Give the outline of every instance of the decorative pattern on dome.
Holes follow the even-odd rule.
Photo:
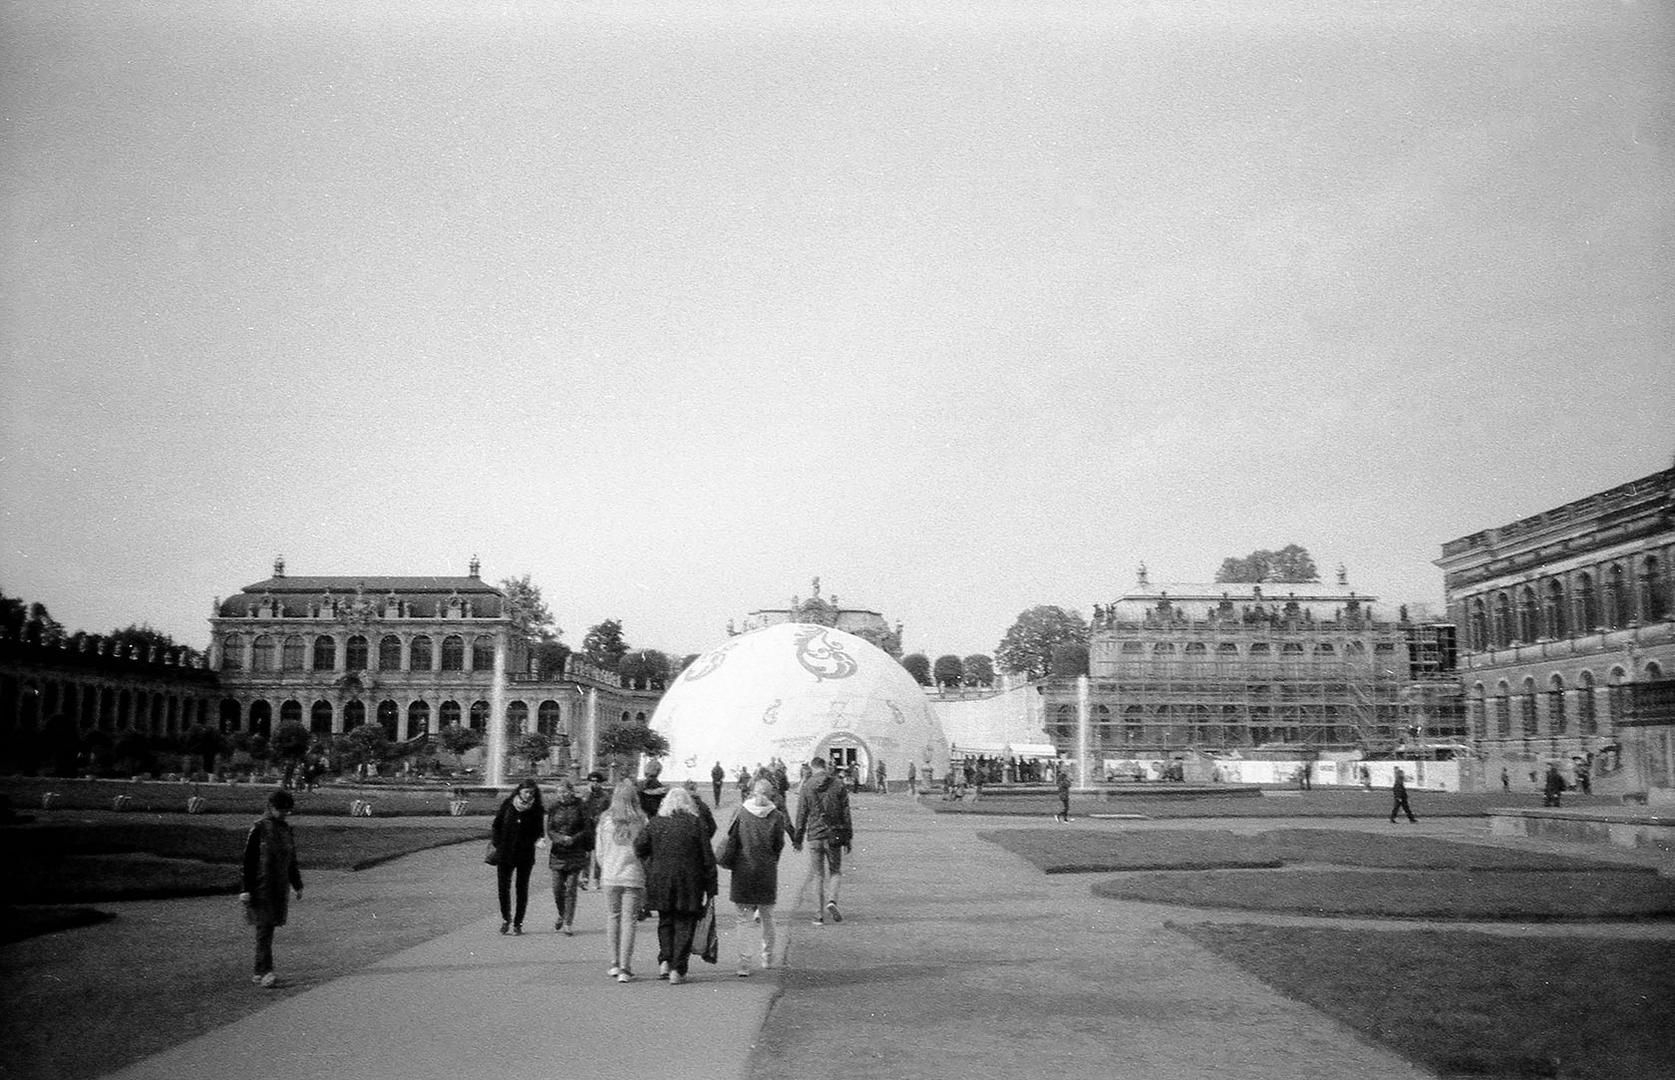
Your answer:
[[[775,698],[771,704],[764,711],[762,717],[762,724],[771,726],[777,723],[783,702],[783,698]]]
[[[796,658],[799,665],[816,677],[817,681],[846,678],[855,674],[858,669],[858,663],[841,645],[832,641],[824,627],[809,626],[799,630],[795,639]]]
[[[906,723],[906,716],[895,702],[887,700],[886,704],[891,715],[893,722],[898,725]]]
[[[708,675],[720,668],[729,652],[736,647],[737,641],[731,641],[694,661],[682,677],[682,681],[695,681]]]

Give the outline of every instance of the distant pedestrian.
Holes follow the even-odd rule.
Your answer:
[[[1063,769],[1057,770],[1056,789],[1060,804],[1060,810],[1054,815],[1057,822],[1068,822],[1070,818],[1070,799],[1071,785],[1068,771]]]
[[[1510,776],[1507,768],[1503,767],[1500,773],[1500,780],[1503,788],[1503,792],[1510,793]]]
[[[497,893],[502,922],[499,933],[523,934],[522,925],[527,907],[529,882],[535,861],[535,845],[543,837],[545,826],[545,811],[538,784],[532,778],[520,782],[503,802],[492,824],[492,838],[499,855],[496,867]],[[515,883],[515,908],[511,901]]]
[[[651,819],[633,847],[646,866],[646,906],[658,912],[659,976],[676,986],[686,980],[696,924],[718,892],[715,856],[702,830],[693,795],[683,787],[670,790],[655,819]]]
[[[275,928],[286,924],[288,913],[288,888],[300,900],[303,885],[295,854],[294,834],[286,819],[294,806],[294,797],[284,789],[269,793],[264,814],[250,829],[245,844],[240,901],[244,905],[247,921],[257,929],[252,981],[265,988],[275,987],[278,981],[273,969],[272,945]]]
[[[737,784],[739,791],[739,799],[741,803],[750,796],[753,784],[753,777],[750,771],[745,767],[741,765],[737,777]]]
[[[716,761],[712,768],[711,773],[714,807],[719,808],[722,798],[722,791],[726,776],[725,770],[719,761]]]
[[[917,775],[916,764],[910,761],[907,767],[906,776],[907,785],[910,795],[917,795]]]
[[[1561,806],[1562,796],[1566,786],[1563,778],[1559,771],[1556,763],[1549,763],[1544,780],[1543,790],[1544,798],[1543,805],[1557,808]]]
[[[796,895],[799,901],[811,882],[817,887],[814,925],[824,925],[827,916],[836,924],[842,921],[838,900],[844,854],[850,851],[853,831],[848,794],[844,784],[830,773],[822,757],[811,759],[811,776],[799,787],[796,815],[791,835],[794,849],[800,852],[806,843],[809,850],[808,869]]]
[[[594,839],[594,822],[583,799],[576,792],[569,777],[560,777],[551,807],[546,812],[545,833],[549,846],[548,858],[557,917],[554,928],[568,937],[574,934],[578,890],[581,880],[589,871]]]
[[[1416,818],[1410,809],[1403,771],[1399,766],[1394,771],[1394,778],[1392,788],[1393,804],[1389,820],[1394,824],[1398,812],[1405,813],[1409,822],[1416,822]]]
[[[591,822],[596,826],[598,822],[609,809],[612,796],[610,789],[606,787],[604,774],[598,771],[593,771],[586,774],[587,787],[581,792]],[[584,875],[580,883],[580,888],[587,889],[590,877],[595,888],[600,887],[600,865],[596,855],[590,851],[588,873]]]
[[[607,938],[611,955],[607,975],[627,984],[633,977],[632,964],[638,917],[642,908],[646,880],[643,866],[634,846],[647,824],[634,780],[624,779],[616,786],[609,808],[595,825],[595,855],[601,867],[601,883],[607,914]]]
[[[644,769],[645,776],[638,786],[638,790],[642,809],[648,819],[654,818],[658,813],[661,803],[670,790],[661,780],[661,762],[656,757],[646,761]]]
[[[1576,761],[1574,772],[1575,778],[1575,785],[1581,792],[1585,796],[1591,795],[1591,772],[1589,760],[1584,759]]]
[[[881,759],[876,766],[876,777],[877,789],[880,794],[888,794],[887,783],[887,776],[886,765]]]
[[[731,875],[729,896],[735,907],[735,934],[738,959],[737,976],[746,977],[750,974],[752,947],[750,932],[753,921],[760,924],[760,962],[764,969],[771,966],[775,942],[774,909],[777,901],[778,866],[790,825],[774,800],[775,790],[772,782],[764,779],[755,783],[752,794],[738,809],[722,842],[723,850],[732,854],[729,859]]]

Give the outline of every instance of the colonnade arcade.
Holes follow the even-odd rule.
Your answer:
[[[178,735],[196,725],[210,722],[212,702],[204,692],[195,688],[95,675],[64,675],[18,676],[0,673],[0,728],[37,731],[49,719],[61,715],[78,730],[134,731],[152,735]]]
[[[1472,737],[1477,740],[1548,739],[1555,749],[1560,738],[1593,736],[1614,731],[1627,717],[1630,672],[1623,664],[1614,663],[1599,673],[1585,667],[1567,679],[1564,673],[1553,672],[1546,675],[1472,683],[1467,694],[1468,720]],[[1651,683],[1666,677],[1659,661],[1647,660],[1638,677]]]

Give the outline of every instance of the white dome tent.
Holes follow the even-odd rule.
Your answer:
[[[830,627],[800,623],[782,623],[735,637],[698,657],[669,687],[650,723],[671,742],[663,776],[668,780],[706,780],[718,760],[732,779],[741,766],[752,769],[778,756],[793,769],[816,755],[845,764],[853,762],[864,778],[882,761],[891,780],[903,780],[911,761],[921,776],[931,767],[941,777],[948,767],[948,743],[921,687],[893,657],[861,638]]]

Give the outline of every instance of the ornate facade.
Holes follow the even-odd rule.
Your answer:
[[[516,731],[539,731],[586,756],[589,738],[603,719],[648,719],[657,695],[622,689],[616,675],[571,656],[562,673],[537,673],[526,638],[516,632],[502,591],[481,580],[475,558],[466,577],[287,577],[282,559],[275,562],[274,575],[214,604],[210,664],[219,674],[223,693],[216,714],[222,730],[269,733],[278,724],[297,722],[317,733],[341,733],[375,721],[397,742],[461,723],[483,731],[497,713]]]
[[[1093,760],[1165,756],[1176,751],[1265,749],[1307,754],[1331,751],[1389,751],[1417,739],[1447,738],[1459,731],[1450,627],[1381,618],[1374,597],[1351,590],[1341,569],[1335,585],[1316,583],[1150,583],[1142,565],[1136,586],[1107,606],[1095,605],[1089,648],[1088,702]],[[1047,730],[1062,747],[1073,746],[1079,712],[1077,680],[1060,678],[1042,683]]]
[[[1592,761],[1592,779],[1607,793],[1651,792],[1675,798],[1675,605],[1671,601],[1671,560],[1675,558],[1675,469],[1669,469],[1508,524],[1446,542],[1436,563],[1443,571],[1450,614],[1464,629],[1462,669],[1471,734],[1489,782],[1498,783],[1502,768],[1520,785],[1543,774],[1546,762]]]
[[[892,628],[878,611],[841,606],[838,597],[822,598],[819,577],[812,580],[812,595],[805,600],[792,595],[788,608],[759,609],[751,612],[742,626],[728,625],[728,634],[734,635],[782,623],[793,622],[830,627],[850,633],[865,640],[899,660],[902,655],[902,626],[899,622]]]

